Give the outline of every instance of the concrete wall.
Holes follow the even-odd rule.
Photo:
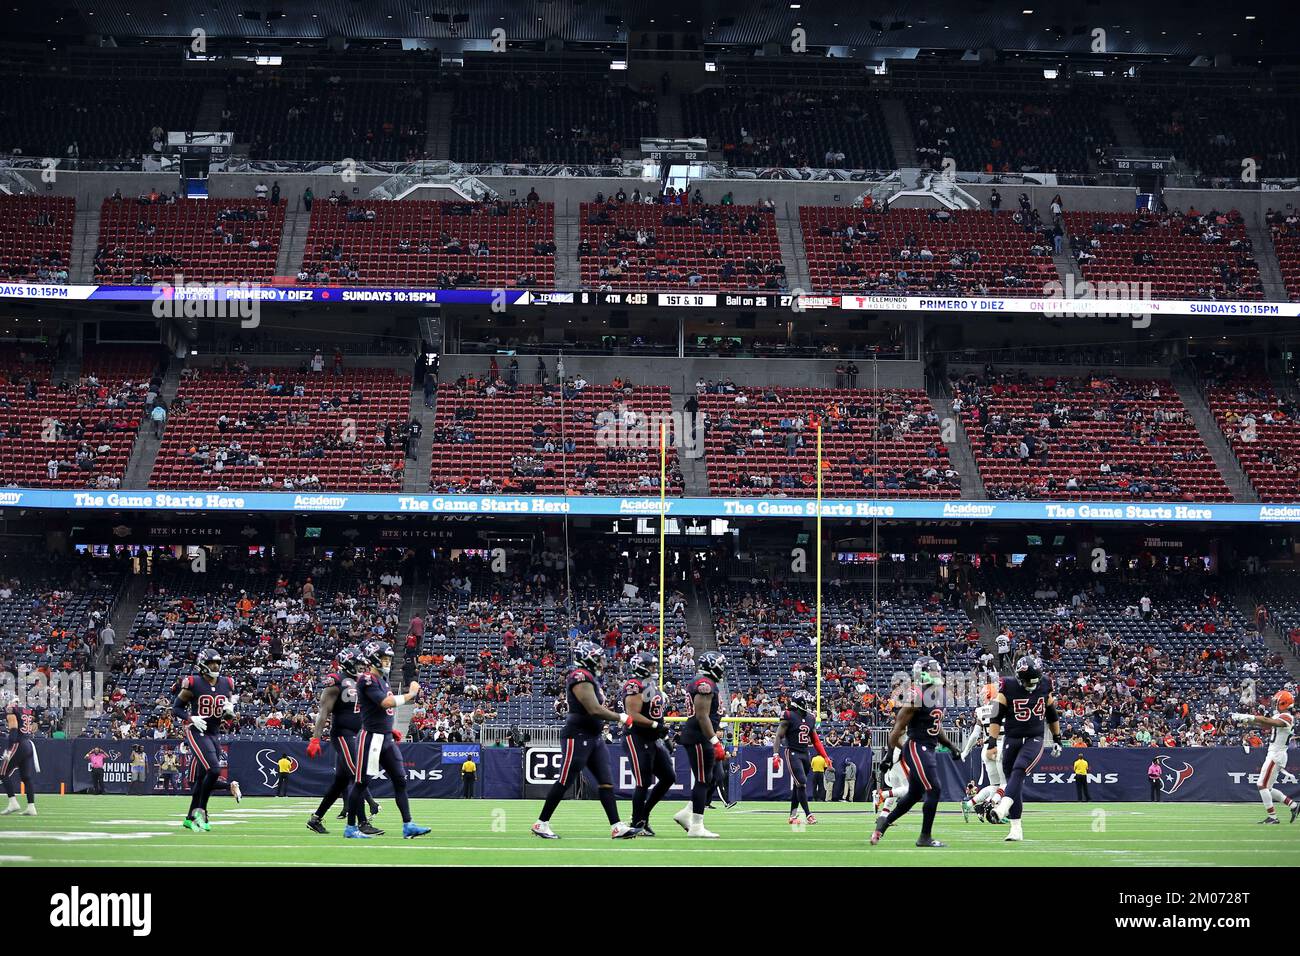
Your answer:
[[[616,376],[625,376],[634,384],[667,384],[674,395],[683,397],[695,391],[695,383],[700,377],[710,382],[729,378],[739,384],[820,387],[833,387],[836,359],[818,360],[761,359],[659,358],[650,357],[566,355],[564,361],[566,377],[581,374],[594,384],[607,384]],[[873,377],[873,363],[859,360],[859,387],[870,387],[878,380],[880,387],[924,388],[923,366],[918,362],[882,361],[877,364],[878,378]],[[491,357],[487,355],[448,355],[443,356],[440,368],[441,381],[451,381],[468,372],[485,374]],[[519,353],[520,382],[533,383],[537,355]],[[543,356],[552,381],[555,373],[555,356]],[[503,370],[509,361],[509,357],[497,355],[498,364]]]
[[[738,204],[750,204],[769,197],[795,214],[799,205],[847,205],[865,191],[865,184],[848,182],[797,182],[766,180],[716,180],[698,184],[706,200],[717,201],[729,190]],[[317,197],[327,196],[331,190],[346,189],[353,198],[362,198],[389,177],[358,175],[355,183],[344,183],[339,175],[216,173],[208,182],[213,197],[251,197],[258,182],[278,180],[290,212],[301,209],[301,195],[309,185]],[[133,196],[152,187],[168,191],[179,187],[174,173],[60,172],[55,184],[41,184],[38,170],[22,173],[36,187],[54,194],[76,196],[79,210],[97,209],[102,199],[120,188],[124,196]],[[576,215],[579,203],[593,199],[598,191],[610,196],[621,186],[629,193],[648,184],[636,178],[542,178],[505,176],[481,178],[483,182],[507,198],[523,198],[532,187],[543,200],[556,203],[559,211]],[[1300,206],[1300,190],[1274,191],[1171,189],[1165,193],[1169,208],[1237,209],[1253,224],[1260,225],[1266,209],[1291,209]],[[1027,191],[1040,214],[1048,215],[1053,196],[1059,193],[1067,210],[1080,209],[1131,212],[1135,207],[1135,189],[1123,187],[1038,186],[1024,187],[1008,184],[999,187],[1005,211],[1015,210],[1018,193]],[[966,184],[964,188],[987,208],[988,196],[994,186]]]

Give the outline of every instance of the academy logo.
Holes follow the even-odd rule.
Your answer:
[[[256,754],[256,766],[262,778],[263,787],[275,790],[279,775],[277,751],[265,747]],[[295,773],[300,768],[296,758],[289,756],[290,765],[289,774]]]
[[[742,786],[750,779],[757,774],[757,766],[752,762],[746,761],[743,767],[732,766],[733,772],[738,769],[740,774],[740,783]]]
[[[1159,765],[1162,771],[1160,779],[1162,792],[1170,794],[1177,792],[1184,782],[1192,777],[1194,773],[1194,768],[1184,761],[1181,768],[1176,768],[1165,763],[1170,759],[1166,754],[1156,757],[1154,762]]]

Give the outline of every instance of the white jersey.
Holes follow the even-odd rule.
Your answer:
[[[884,784],[886,788],[904,787],[908,785],[908,780],[901,763],[902,753],[900,748],[894,748],[893,753],[893,760],[891,768],[885,776]]]
[[[996,647],[999,654],[1006,654],[1010,652],[1011,646],[1011,640],[1004,634],[999,634],[996,639]]]
[[[1271,733],[1268,742],[1268,758],[1282,766],[1286,766],[1288,744],[1294,733],[1294,715],[1288,711],[1277,711],[1272,715],[1275,720],[1283,721],[1285,726],[1270,727]]]

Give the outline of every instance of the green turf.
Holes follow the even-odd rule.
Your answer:
[[[239,806],[223,795],[212,800],[212,832],[195,834],[180,827],[188,798],[71,795],[40,797],[38,817],[0,816],[0,866],[49,865],[172,865],[176,863],[243,866],[315,865],[609,865],[634,854],[643,863],[658,865],[976,865],[1165,866],[1300,865],[1300,822],[1261,827],[1262,808],[1253,804],[1037,804],[1026,809],[1024,843],[1004,844],[1005,828],[964,820],[954,803],[942,807],[934,834],[950,846],[926,851],[913,846],[921,816],[915,810],[874,849],[867,844],[872,815],[843,804],[817,807],[818,825],[796,829],[789,825],[784,807],[771,803],[750,803],[707,813],[706,824],[722,836],[718,841],[690,840],[670,819],[680,804],[666,804],[656,811],[657,837],[613,842],[598,803],[565,801],[552,822],[560,841],[542,841],[528,832],[541,804],[536,801],[414,800],[415,820],[433,828],[431,835],[410,842],[400,839],[400,820],[388,799],[376,821],[388,834],[370,841],[344,841],[341,820],[326,820],[330,835],[316,835],[304,827],[314,799],[249,799]]]

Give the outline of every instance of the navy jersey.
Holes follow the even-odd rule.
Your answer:
[[[800,753],[807,753],[812,743],[815,730],[811,717],[805,713],[787,709],[780,718],[787,723],[786,734],[784,740],[785,745],[791,750]]]
[[[913,686],[905,693],[901,705],[915,707],[907,726],[907,738],[918,743],[929,744],[936,743],[944,713],[943,707],[930,706],[925,702],[926,692],[921,688]]]
[[[1002,678],[999,691],[1007,700],[1006,711],[1002,720],[1002,733],[1008,737],[1027,738],[1041,737],[1044,731],[1047,702],[1052,692],[1050,679],[1043,677],[1032,691],[1026,688],[1015,678]]]
[[[338,687],[340,693],[333,706],[331,714],[331,729],[335,731],[355,732],[361,729],[360,704],[357,691],[357,682],[355,678],[331,672],[323,677],[321,683],[322,688]]]
[[[684,744],[691,745],[706,742],[695,717],[694,702],[696,696],[702,694],[711,694],[709,718],[715,734],[719,734],[721,730],[719,693],[715,681],[707,676],[699,675],[689,682],[686,689],[686,720],[681,733],[681,740]]]
[[[393,726],[394,709],[382,707],[382,701],[390,695],[389,685],[383,677],[372,673],[359,674],[356,680],[356,689],[360,712],[361,727],[368,732],[386,734],[391,733]]]
[[[232,679],[225,675],[219,675],[214,684],[201,674],[194,674],[182,679],[180,683],[180,689],[190,691],[192,698],[189,703],[190,713],[205,719],[207,728],[202,735],[215,736],[219,734],[224,709],[227,703],[235,699],[235,691]]]
[[[13,716],[17,721],[17,727],[8,730],[8,737],[11,744],[32,736],[36,732],[37,726],[35,713],[32,709],[24,707],[19,701],[15,700],[5,707],[5,725],[8,729],[8,717]]]
[[[627,679],[623,686],[622,693],[624,701],[630,696],[640,696],[642,701],[641,708],[642,715],[653,720],[662,720],[667,712],[667,698],[653,680],[637,678]],[[665,731],[634,725],[628,729],[634,735],[648,739],[657,739],[664,735]]]
[[[604,692],[591,670],[576,665],[566,673],[565,688],[568,715],[563,730],[563,737],[579,735],[599,735],[602,731],[603,719],[587,712],[586,708],[576,696],[576,688],[583,684],[589,684],[594,692],[595,699],[598,704],[604,705]]]

